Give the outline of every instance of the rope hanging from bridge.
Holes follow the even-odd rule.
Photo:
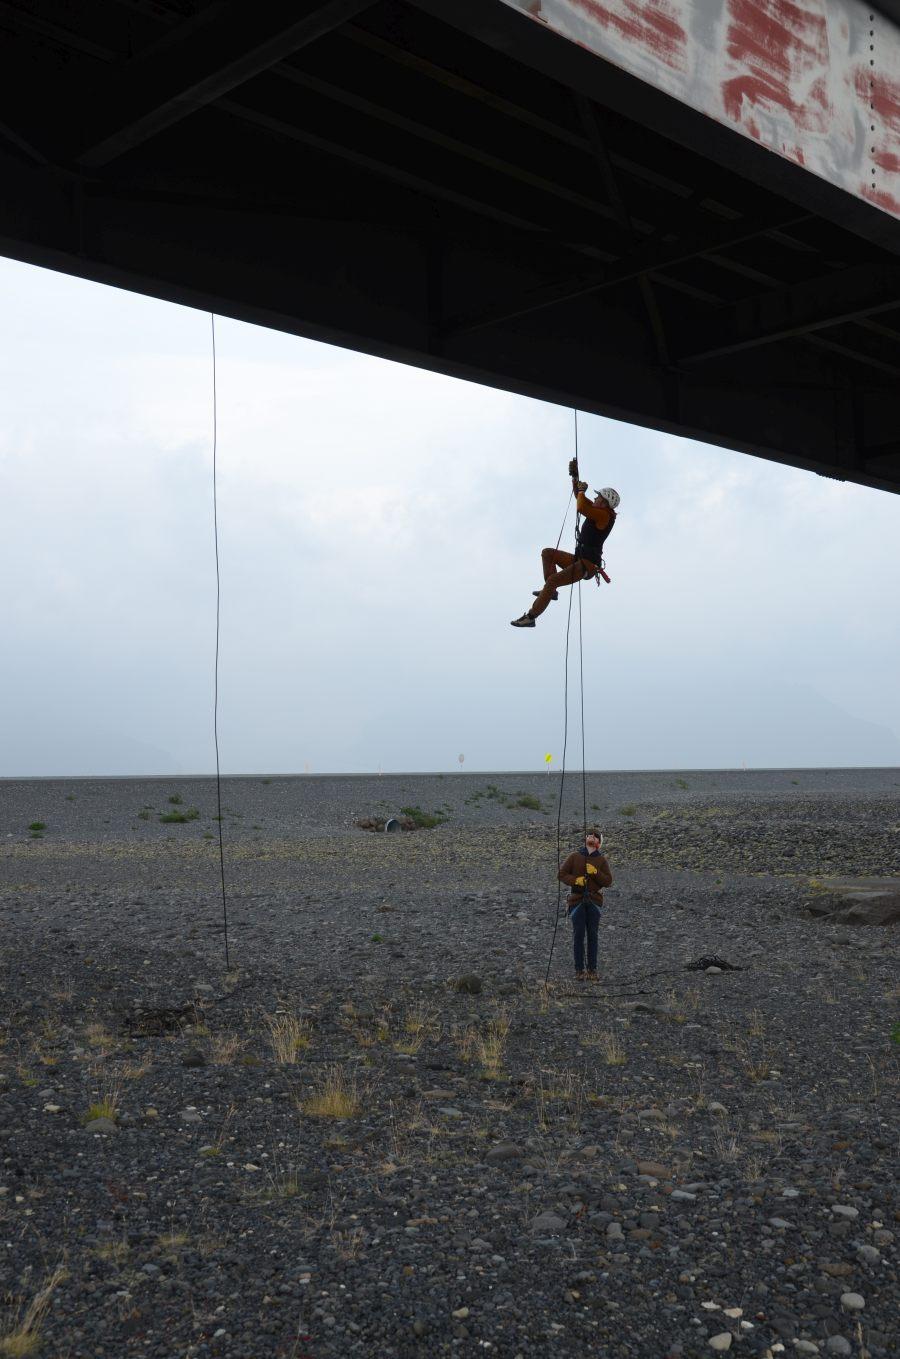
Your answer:
[[[215,325],[215,314],[210,312],[211,332],[212,383],[212,481],[214,544],[216,585],[213,731],[215,752],[218,836],[224,946],[226,969],[230,970],[227,903],[225,876],[220,762],[218,732],[218,716],[220,629],[220,602],[221,590],[219,552],[217,492],[217,372]]]
[[[556,865],[558,870],[561,857],[561,830],[566,771],[569,718],[569,662],[572,609],[573,589],[569,591],[564,654],[564,714],[562,758],[556,824]],[[587,835],[585,745],[583,643],[581,583],[580,579],[577,583],[578,607],[578,642],[580,697],[582,809],[583,829],[585,840]],[[557,878],[557,890],[551,941],[545,978],[545,985],[549,980],[561,912],[562,885]],[[574,418],[574,457],[570,466],[575,465],[577,477],[578,451],[578,412],[576,408],[573,412]],[[574,493],[573,489],[566,507],[566,513],[557,542],[558,549],[564,531],[569,509]],[[574,540],[577,551],[580,516],[576,504]]]

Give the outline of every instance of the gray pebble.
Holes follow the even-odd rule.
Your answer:
[[[565,1229],[566,1223],[564,1219],[551,1212],[547,1211],[540,1214],[533,1219],[531,1226],[533,1231],[540,1233],[557,1234]]]
[[[865,1309],[865,1301],[862,1295],[854,1292],[842,1293],[840,1300],[842,1305],[846,1310],[855,1312]]]

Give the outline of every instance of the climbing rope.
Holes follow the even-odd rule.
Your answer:
[[[221,592],[217,508],[217,372],[215,326],[215,315],[211,312],[212,384],[212,469],[213,515],[216,583],[214,689],[213,727],[216,767],[217,814],[224,945],[226,969],[230,971],[230,963],[224,853],[220,763],[218,731],[218,690],[220,635],[220,596]]]
[[[569,658],[572,609],[573,588],[569,593],[566,628],[564,670],[564,723],[563,744],[556,826],[556,862],[558,867],[561,855],[561,825],[566,769],[569,709],[568,691],[569,685]],[[581,603],[581,581],[577,583],[578,595],[578,619],[581,723],[583,817],[585,838],[587,829],[586,802],[583,652]],[[557,878],[557,893],[553,924],[553,929],[544,983],[549,982],[550,973],[560,917],[562,885]],[[574,408],[574,439],[576,464],[578,456],[578,411]],[[576,507],[575,524],[575,549],[577,554],[579,515]],[[561,540],[566,520],[564,519],[557,546]]]

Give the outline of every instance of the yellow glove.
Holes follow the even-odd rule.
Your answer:
[[[588,863],[586,866],[586,873],[592,875],[596,875],[598,871],[596,866],[592,864]]]
[[[582,875],[575,878],[575,886],[583,888],[586,884],[586,879],[584,875]]]

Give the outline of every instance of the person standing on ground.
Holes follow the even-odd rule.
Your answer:
[[[574,959],[576,979],[597,981],[598,926],[603,903],[603,889],[612,885],[612,876],[607,857],[601,853],[602,835],[597,829],[587,831],[584,845],[570,854],[559,869],[558,879],[572,889],[567,899],[568,916],[573,928]],[[585,936],[587,940],[587,969],[585,970]]]
[[[544,583],[543,589],[534,592],[535,602],[527,612],[512,622],[512,626],[520,628],[534,627],[536,618],[542,614],[550,602],[558,598],[558,588],[597,577],[603,567],[603,546],[616,521],[616,511],[620,501],[619,493],[610,486],[595,492],[593,502],[587,498],[587,483],[579,480],[577,462],[573,459],[570,468],[578,515],[584,516],[578,532],[574,554],[555,548],[546,547],[541,552]]]

